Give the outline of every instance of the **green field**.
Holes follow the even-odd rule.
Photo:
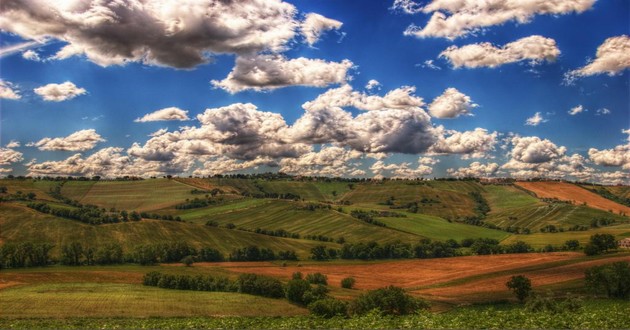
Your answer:
[[[275,251],[295,250],[300,257],[305,258],[310,254],[310,249],[317,245],[321,245],[321,242],[274,237],[246,232],[206,226],[198,224],[156,220],[145,220],[133,223],[129,222],[94,226],[37,212],[22,206],[9,204],[0,204],[0,226],[2,230],[0,234],[3,243],[8,242],[50,242],[58,247],[66,243],[77,241],[97,246],[105,244],[112,241],[120,243],[127,252],[137,245],[158,242],[185,241],[196,247],[211,247],[217,249],[227,255],[234,249],[253,245],[269,248]],[[57,252],[56,248],[53,253]]]
[[[546,205],[536,198],[513,186],[485,185],[483,197],[484,195],[490,206],[491,210],[490,214],[521,207]]]
[[[282,299],[273,299],[238,293],[208,292],[169,290],[133,284],[99,283],[50,283],[8,288],[0,291],[0,317],[8,319],[17,318],[125,317],[137,317],[141,318],[154,317],[227,316],[231,315],[248,316],[289,316],[306,314],[308,310],[293,305]]]
[[[379,220],[385,223],[389,227],[436,240],[443,240],[454,239],[459,241],[465,238],[490,238],[500,240],[507,238],[510,234],[506,232],[477,226],[473,226],[454,222],[449,222],[441,218],[429,215],[408,213],[406,218],[379,218]]]
[[[297,233],[301,235],[323,235],[335,238],[343,237],[348,241],[377,241],[384,242],[398,240],[409,242],[419,241],[420,237],[406,233],[365,223],[350,216],[333,210],[318,209],[313,211],[298,209],[301,203],[286,201],[273,200],[255,207],[239,209],[230,212],[218,213],[207,216],[196,213],[204,223],[207,219],[216,221],[221,225],[232,223],[237,226],[252,230],[257,228],[274,230],[283,229],[292,233]]]
[[[549,244],[556,246],[560,246],[568,240],[578,240],[583,245],[588,243],[590,236],[596,233],[606,233],[611,234],[618,238],[630,237],[630,224],[623,224],[619,225],[593,229],[586,231],[577,231],[553,233],[535,233],[527,235],[513,235],[506,239],[503,243],[508,244],[517,241],[523,241],[529,244],[535,248],[541,248]]]

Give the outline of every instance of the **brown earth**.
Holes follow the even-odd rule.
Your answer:
[[[373,289],[393,285],[405,288],[412,288],[430,285],[483,274],[498,272],[556,262],[575,259],[584,256],[580,253],[565,252],[563,253],[536,253],[517,255],[470,256],[444,259],[409,260],[354,264],[322,263],[283,267],[269,262],[243,263],[195,263],[193,267],[220,267],[235,273],[253,273],[271,276],[286,280],[290,279],[294,272],[300,272],[304,274],[319,272],[328,276],[329,285],[339,287],[341,279],[349,276],[356,278],[356,289]]]
[[[612,210],[614,213],[618,213],[622,212],[626,214],[630,214],[630,208],[607,199],[585,189],[569,183],[559,182],[539,181],[541,182],[515,182],[516,185],[532,192],[539,198],[556,198],[563,201],[572,201],[577,205],[585,203],[590,207],[606,211]]]
[[[196,178],[174,178],[175,181],[198,188],[202,190],[211,190],[217,188],[227,193],[239,193],[233,187],[225,186],[220,186],[211,184],[210,182],[204,179]]]
[[[432,300],[459,302],[473,302],[479,300],[483,300],[483,297],[494,296],[498,293],[504,292],[506,297],[511,295],[507,290],[505,284],[513,275],[524,275],[530,279],[534,288],[547,285],[551,285],[584,278],[584,273],[587,268],[608,263],[619,261],[625,261],[630,262],[630,256],[627,255],[622,257],[616,257],[594,260],[589,260],[572,264],[529,271],[518,272],[518,274],[501,275],[488,277],[470,281],[457,285],[417,290],[413,292],[424,296]]]

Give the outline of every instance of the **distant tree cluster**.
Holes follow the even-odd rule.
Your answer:
[[[386,224],[382,222],[375,219],[374,220],[375,214],[374,212],[359,210],[352,210],[350,214],[353,217],[367,223],[372,224],[377,226],[386,227]]]
[[[281,251],[276,253],[270,249],[264,248],[260,248],[256,246],[249,246],[239,249],[235,249],[229,256],[229,261],[260,261],[283,260],[296,260],[298,259],[295,251]]]
[[[75,220],[85,223],[95,225],[110,223],[115,223],[131,221],[141,221],[141,215],[135,211],[129,212],[125,211],[115,212],[109,212],[102,208],[99,208],[93,205],[80,205],[76,208],[59,207],[53,206],[43,202],[34,202],[26,204],[28,207],[42,213],[49,214],[59,217]]]
[[[54,246],[48,243],[42,243],[24,242],[22,243],[6,243],[0,246],[0,268],[11,268],[30,267],[45,266],[49,264],[50,260],[49,252]]]

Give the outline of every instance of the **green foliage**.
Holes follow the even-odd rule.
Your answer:
[[[401,288],[393,286],[370,291],[361,295],[349,304],[349,312],[353,315],[363,315],[373,310],[377,310],[386,315],[405,315],[414,313],[422,309],[427,309],[429,306],[426,301],[413,297],[408,294]]]
[[[583,306],[582,299],[578,297],[569,295],[562,299],[556,299],[551,294],[543,295],[533,294],[527,301],[525,305],[525,309],[530,312],[539,313],[543,312],[555,314],[565,312],[574,313],[580,310]]]
[[[189,256],[184,257],[181,262],[186,266],[189,267],[193,265],[194,261],[194,257],[189,255]]]
[[[236,282],[239,292],[273,298],[279,298],[284,297],[285,293],[282,283],[276,278],[254,274],[240,274]]]
[[[532,252],[533,248],[528,244],[522,241],[516,241],[515,243],[505,246],[505,248],[504,249],[506,253],[525,253]]]
[[[22,242],[24,243],[6,243],[0,246],[0,268],[8,268],[31,267],[44,266],[48,265],[50,257],[49,253],[53,246],[52,244],[42,243]]]
[[[326,298],[315,301],[308,305],[309,311],[314,315],[320,316],[326,318],[330,318],[338,316],[343,317],[347,316],[347,303],[340,300],[330,298]]]
[[[585,275],[585,280],[587,285],[592,291],[600,293],[605,293],[608,297],[626,299],[630,298],[630,262],[620,261],[609,264],[599,266],[595,266],[586,270]]]
[[[512,276],[510,280],[505,285],[511,290],[512,290],[515,295],[520,302],[523,302],[530,294],[532,289],[531,280],[523,275],[518,275],[516,276]]]
[[[317,272],[318,273],[308,274],[307,273],[306,279],[309,283],[314,284],[328,285],[327,284],[327,276],[321,273]]]
[[[600,233],[591,236],[589,242],[585,247],[584,251],[586,255],[596,255],[608,252],[608,250],[617,248],[617,243],[614,236],[610,234]]]
[[[67,265],[76,266],[81,265],[83,260],[84,250],[83,245],[79,242],[74,242],[63,245],[61,248],[61,260],[60,260],[63,265]]]
[[[341,280],[341,286],[342,288],[351,289],[353,288],[356,282],[356,280],[352,277],[346,277]]]
[[[380,244],[374,241],[369,242],[351,243],[344,243],[340,252],[340,257],[343,259],[360,259],[364,260],[373,259],[389,259],[412,258],[414,254],[411,244],[403,243],[399,241],[395,241],[390,243]]]
[[[271,249],[261,248],[254,246],[250,246],[240,249],[236,249],[231,253],[229,257],[230,261],[263,261],[274,260],[277,258],[275,254]]]
[[[579,249],[580,248],[580,244],[578,240],[574,240],[574,239],[572,240],[567,240],[564,244],[565,249],[571,251],[575,251]]]
[[[286,286],[286,298],[291,302],[303,305],[305,304],[304,295],[311,289],[311,285],[308,281],[301,279],[293,279],[288,282]]]

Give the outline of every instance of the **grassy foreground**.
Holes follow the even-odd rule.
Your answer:
[[[421,328],[442,329],[464,328],[471,329],[531,329],[552,328],[575,329],[620,329],[630,327],[630,302],[602,300],[604,301],[588,301],[582,309],[576,312],[562,312],[558,313],[544,312],[530,313],[520,306],[511,305],[477,306],[461,308],[445,313],[438,314],[426,312],[409,316],[398,317],[382,316],[375,312],[361,317],[324,319],[310,316],[272,317],[162,318],[81,318],[59,319],[0,319],[0,328],[102,328],[195,329],[323,329],[417,329]]]

